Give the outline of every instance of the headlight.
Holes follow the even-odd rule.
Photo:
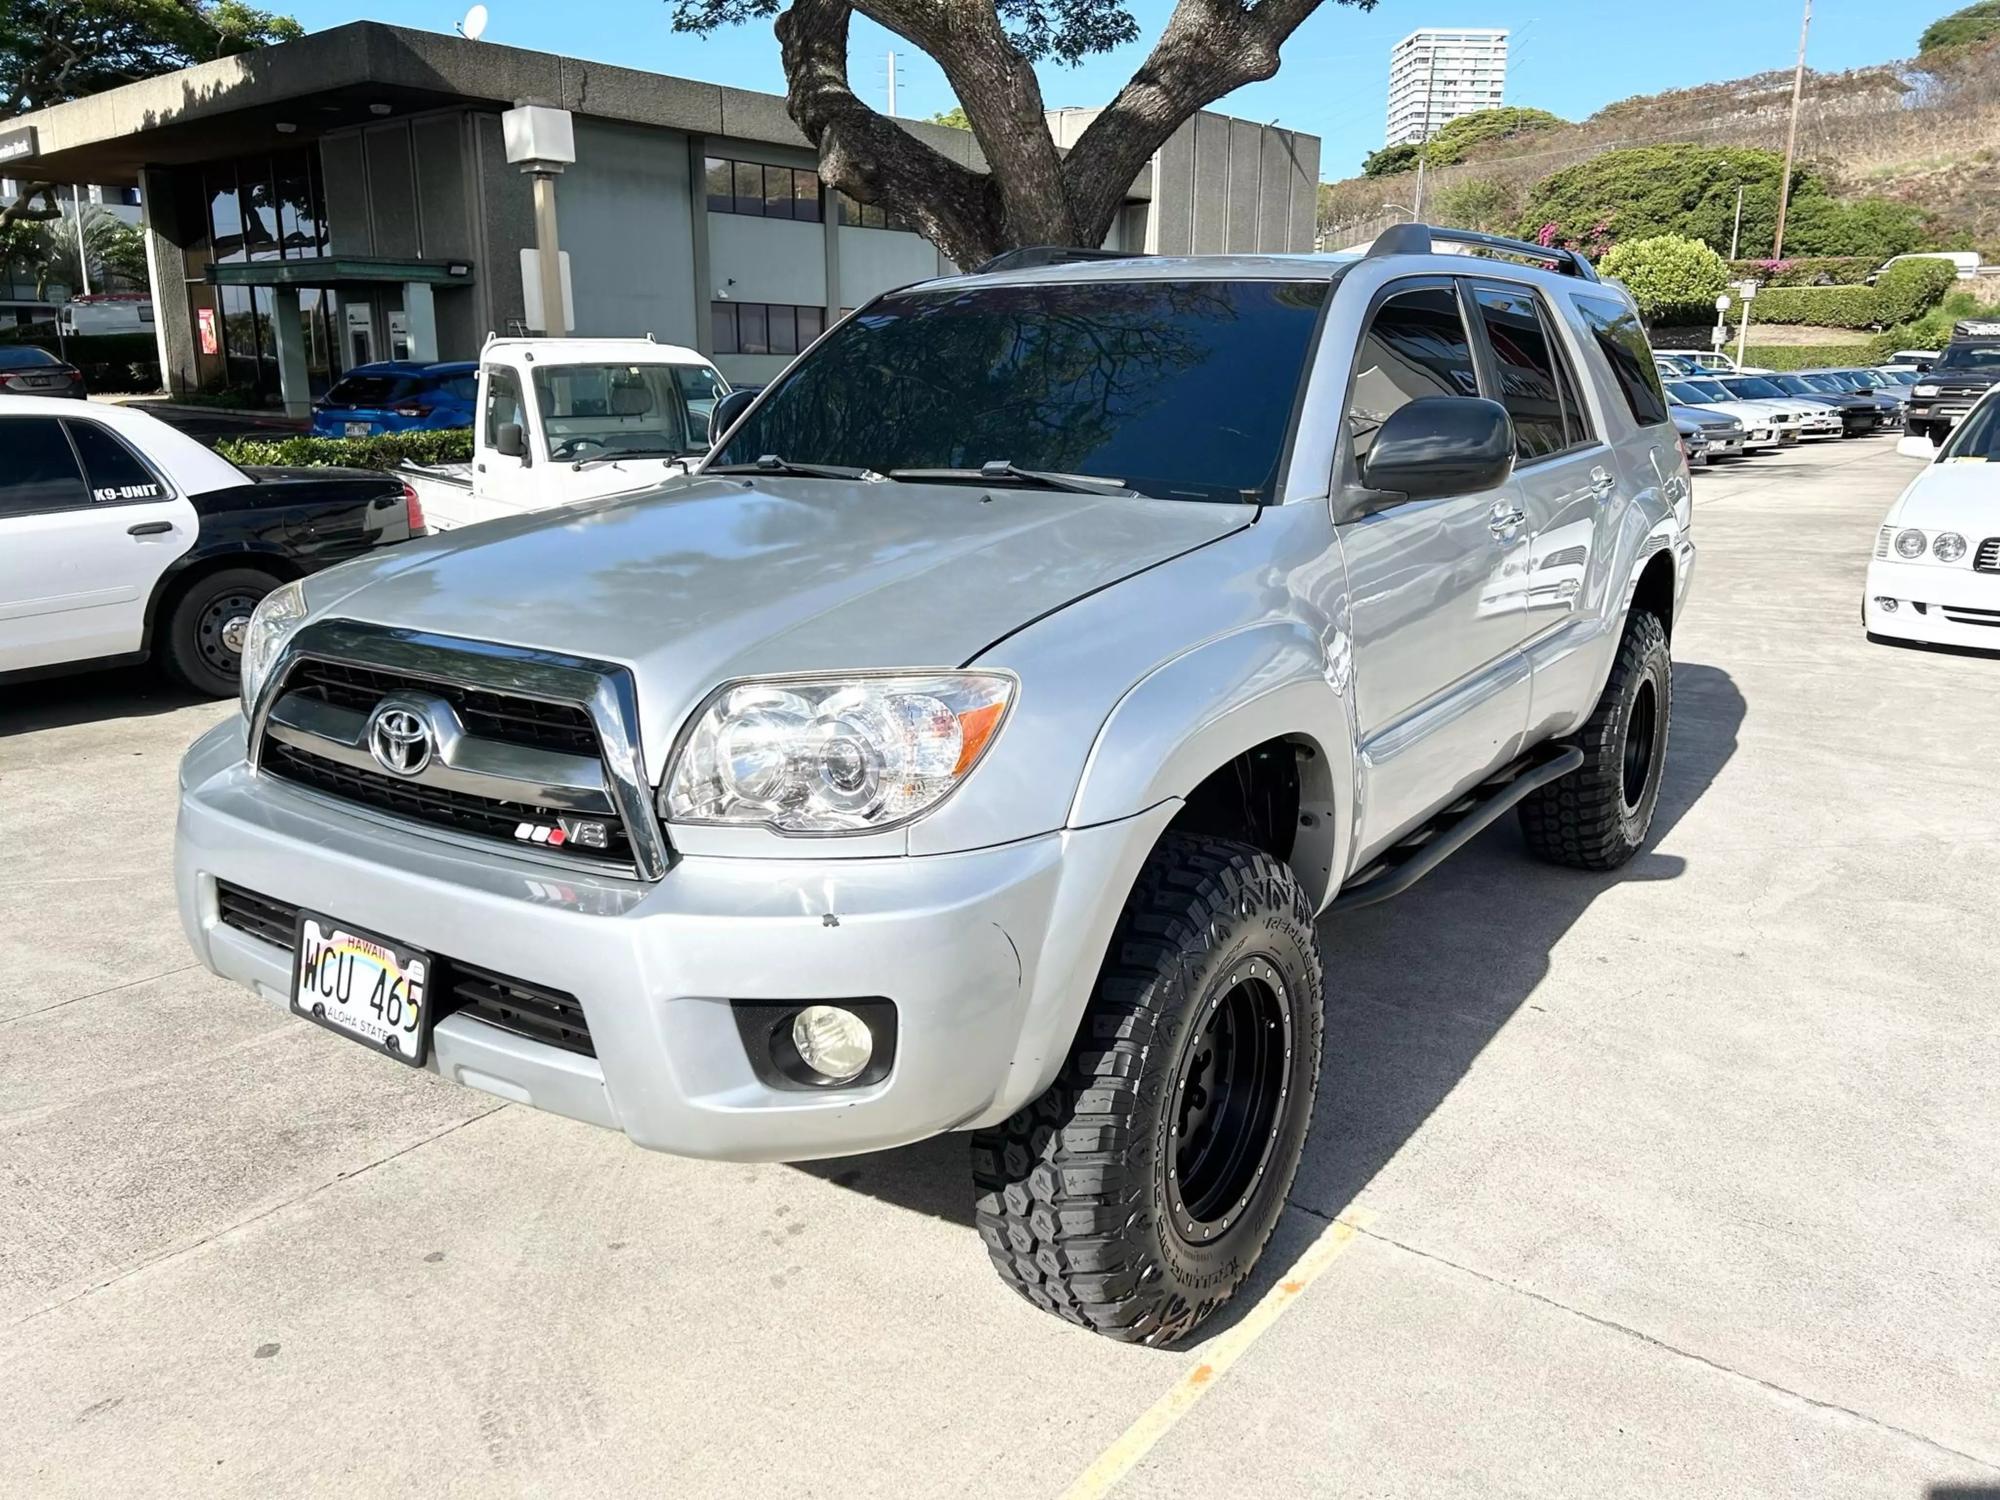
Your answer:
[[[1960,534],[1949,532],[1942,532],[1935,537],[1932,544],[1933,555],[1939,562],[1950,563],[1955,562],[1964,556],[1967,550],[1966,540]]]
[[[284,645],[305,621],[307,609],[303,588],[297,581],[283,585],[266,595],[253,612],[246,631],[241,657],[241,699],[246,715],[251,712],[263,683]]]
[[[940,801],[972,770],[996,734],[1013,695],[1013,679],[996,674],[955,673],[757,681],[728,685],[712,697],[686,733],[660,792],[660,814],[671,823],[764,824],[784,833],[816,834],[874,831],[912,820]]]
[[[1935,396],[1939,394],[1941,387],[1936,384],[1918,384],[1913,389],[1913,395],[1918,396]]]
[[[1898,533],[1895,540],[1895,549],[1900,556],[1906,559],[1913,559],[1921,557],[1926,549],[1926,538],[1920,530],[1908,529]]]

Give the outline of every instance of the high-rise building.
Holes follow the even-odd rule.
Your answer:
[[[1503,101],[1509,33],[1503,29],[1420,28],[1396,44],[1391,53],[1386,144],[1391,146],[1425,140],[1452,119],[1500,106]]]

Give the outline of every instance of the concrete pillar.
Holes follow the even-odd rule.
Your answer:
[[[823,239],[825,288],[824,327],[831,327],[840,315],[841,297],[840,235],[838,222],[838,204],[834,192],[822,181],[818,187],[821,209],[821,224]]]
[[[437,362],[440,358],[433,287],[428,283],[408,282],[403,285],[403,307],[408,329],[409,358],[416,361]]]
[[[142,217],[149,280],[154,304],[156,341],[163,385],[169,392],[185,392],[199,386],[194,319],[189,300],[187,258],[184,247],[190,242],[191,227],[183,224],[173,171],[161,168],[144,168],[140,174]]]
[[[281,286],[273,288],[273,309],[272,324],[275,337],[280,390],[287,416],[306,419],[311,413],[311,399],[299,295],[296,288]]]
[[[697,352],[712,358],[715,349],[710,310],[714,289],[711,277],[711,253],[707,206],[706,167],[706,136],[690,135],[688,139],[691,231],[691,266],[695,303],[694,311],[695,345]]]

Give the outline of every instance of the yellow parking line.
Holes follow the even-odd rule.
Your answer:
[[[1202,1357],[1149,1409],[1080,1474],[1062,1496],[1062,1500],[1094,1500],[1109,1493],[1277,1320],[1374,1219],[1365,1209],[1353,1209],[1327,1225],[1248,1315],[1202,1348]]]

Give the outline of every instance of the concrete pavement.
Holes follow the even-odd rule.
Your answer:
[[[1495,828],[1403,899],[1326,924],[1331,1004],[1319,1114],[1287,1216],[1252,1293],[1190,1350],[1122,1350],[1039,1315],[993,1280],[972,1229],[962,1140],[804,1169],[682,1162],[386,1064],[192,969],[168,885],[174,759],[230,705],[192,704],[133,672],[6,691],[0,711],[0,1271],[0,1494],[975,1495],[1133,1494],[1938,1495],[2000,1481],[2000,1047],[1990,935],[2000,880],[2000,661],[1868,645],[1856,617],[1872,530],[1913,467],[1880,441],[1816,447],[1697,475],[1697,593],[1679,630],[1670,774],[1652,847],[1615,879],[1529,865],[1511,825]],[[1323,1270],[1267,1326],[1249,1313],[1328,1234]]]

